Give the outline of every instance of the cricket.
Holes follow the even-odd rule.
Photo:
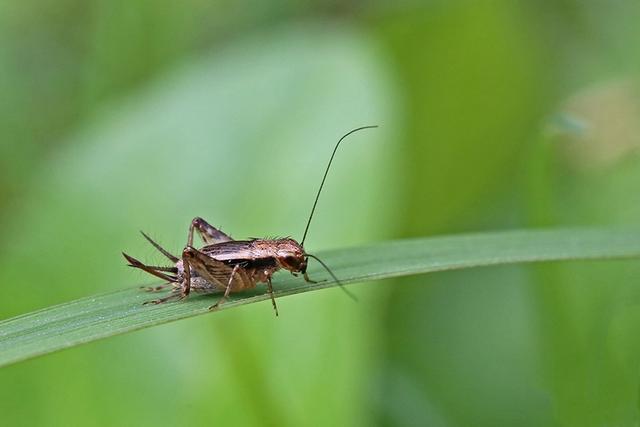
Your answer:
[[[129,266],[142,270],[167,282],[162,285],[144,288],[151,292],[161,291],[168,287],[172,287],[171,292],[165,297],[145,302],[144,304],[160,304],[170,301],[177,301],[187,298],[192,291],[203,294],[224,293],[208,310],[214,310],[220,307],[231,293],[236,293],[255,288],[258,283],[265,283],[277,317],[278,310],[273,291],[272,275],[283,268],[295,276],[301,274],[307,283],[317,283],[306,274],[309,258],[316,260],[345,292],[353,298],[335,275],[322,260],[304,249],[304,243],[322,190],[337,149],[345,138],[356,132],[377,127],[376,125],[359,127],[348,132],[339,139],[333,150],[318,190],[300,243],[290,237],[270,239],[255,238],[244,240],[235,240],[200,217],[194,218],[189,226],[187,242],[180,257],[173,255],[143,232],[140,233],[151,245],[172,262],[173,266],[157,266],[147,265],[123,252]],[[193,247],[194,231],[197,231],[205,245],[198,249]]]

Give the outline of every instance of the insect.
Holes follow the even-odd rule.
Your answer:
[[[300,243],[291,238],[235,240],[199,217],[193,219],[189,227],[187,242],[180,257],[171,254],[143,232],[141,232],[146,240],[174,264],[168,267],[147,265],[123,252],[129,266],[140,269],[167,282],[159,286],[146,288],[150,291],[159,291],[170,285],[173,289],[168,296],[145,302],[145,304],[159,304],[174,300],[181,300],[189,296],[191,291],[199,293],[223,293],[219,300],[208,309],[213,310],[217,308],[228,298],[229,294],[255,288],[258,283],[266,283],[276,316],[278,311],[273,292],[272,275],[280,269],[288,270],[292,275],[302,274],[305,281],[315,283],[307,274],[308,259],[312,258],[320,263],[345,292],[349,293],[323,261],[314,255],[305,251],[304,244],[317,203],[335,154],[342,141],[351,134],[364,129],[376,128],[378,126],[364,126],[352,130],[341,137],[334,148],[318,190]],[[196,230],[205,244],[199,249],[193,247],[194,232]]]

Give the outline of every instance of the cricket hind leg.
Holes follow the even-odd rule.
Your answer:
[[[162,304],[169,301],[174,300],[178,301],[183,299],[187,297],[186,296],[183,292],[181,288],[175,288],[168,296],[161,298],[153,300],[143,302],[143,305],[153,304],[154,305]]]
[[[157,299],[144,302],[143,305],[153,304],[156,305],[174,300],[179,301],[186,298],[190,292],[190,279],[191,277],[190,266],[183,252],[183,278],[182,282],[178,282],[177,279],[169,282],[169,283],[159,286],[154,289],[161,288],[167,285],[173,286],[172,292],[168,295],[162,298]]]
[[[224,290],[224,294],[217,303],[208,308],[211,310],[218,308],[228,297],[231,291],[241,291],[255,287],[255,282],[252,278],[248,276],[243,264],[236,264],[232,266],[214,258],[210,257],[204,253],[192,247],[186,247],[183,252],[183,261],[185,268],[185,273],[192,270],[200,277],[210,283],[213,289],[220,290]]]
[[[187,247],[193,247],[193,236],[194,230],[197,230],[200,236],[205,243],[206,244],[213,244],[225,242],[234,240],[232,238],[223,232],[212,226],[210,224],[200,217],[195,217],[192,221],[189,228]]]

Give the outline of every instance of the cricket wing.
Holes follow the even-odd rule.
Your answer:
[[[235,241],[224,242],[205,246],[200,250],[209,257],[222,261],[241,260],[250,260],[256,258],[256,254],[253,245],[253,241],[249,240],[242,241],[239,240]]]
[[[190,267],[201,277],[224,290],[231,280],[231,285],[232,291],[244,289],[252,287],[250,279],[244,269],[237,269],[233,278],[231,278],[233,271],[233,266],[228,265],[223,262],[213,258],[202,252],[194,248],[190,248],[183,253],[187,258]]]

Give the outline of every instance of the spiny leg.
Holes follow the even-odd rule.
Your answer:
[[[182,282],[178,285],[174,287],[172,293],[165,297],[154,300],[148,301],[143,303],[144,305],[149,304],[161,304],[167,302],[171,300],[181,300],[185,298],[189,295],[190,291],[190,280],[191,276],[190,271],[190,265],[188,261],[188,256],[186,253],[187,249],[186,247],[184,252],[183,250],[183,278]],[[174,280],[172,283],[176,283]]]
[[[186,247],[184,252],[183,250],[183,280],[181,284],[173,290],[171,294],[163,298],[158,299],[145,302],[144,305],[149,304],[160,304],[174,299],[177,300],[181,300],[185,298],[189,295],[190,291],[191,274],[190,273],[190,265],[188,261],[188,255],[184,254],[187,250]]]
[[[192,247],[186,247],[184,251],[184,262],[202,278],[211,284],[215,289],[224,290],[224,295],[219,302],[209,309],[215,309],[226,300],[231,291],[238,291],[248,289],[255,287],[255,281],[251,280],[244,268],[239,264],[232,266],[209,256],[206,254]]]
[[[187,246],[193,246],[193,234],[195,228],[198,232],[205,244],[213,244],[225,242],[233,240],[230,236],[212,226],[203,219],[199,217],[197,217],[192,220],[189,229]]]
[[[226,282],[233,269],[222,262],[212,258],[192,247],[186,247],[183,252],[183,262],[188,271],[190,277],[192,269],[194,271],[200,276],[220,290],[226,289]]]
[[[318,281],[313,281],[315,280],[310,279],[306,271],[305,271],[303,275],[305,281],[309,283],[314,284],[318,283]]]
[[[209,310],[214,310],[216,309],[227,299],[230,292],[233,280],[237,272],[240,267],[237,263],[233,268],[227,284],[226,287],[224,295],[213,305],[209,307]]]
[[[276,303],[274,296],[273,288],[271,280],[271,277],[268,277],[267,280],[268,291],[272,302],[273,307],[275,311],[275,315],[278,316],[278,311]]]
[[[183,280],[181,285],[181,289],[182,293],[185,297],[189,295],[191,287],[191,266],[190,261],[191,251],[192,247],[186,247],[183,251],[182,257],[183,265]]]
[[[143,302],[143,305],[152,304],[156,305],[164,303],[173,300],[179,301],[185,298],[185,296],[179,289],[175,289],[172,293],[165,297],[153,300]]]

